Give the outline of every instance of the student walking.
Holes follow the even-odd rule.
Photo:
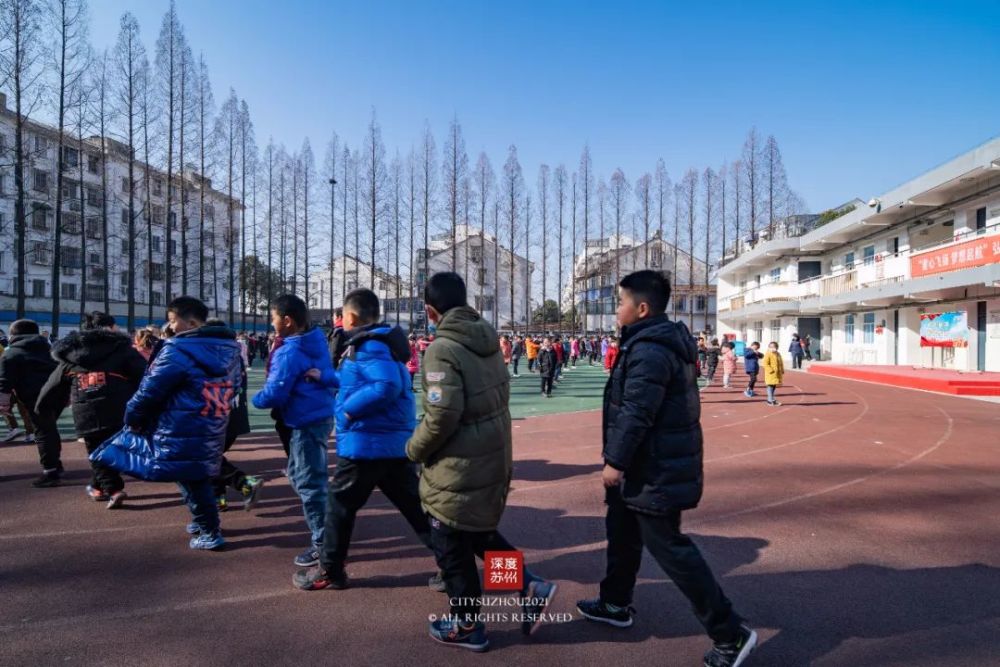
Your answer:
[[[432,275],[424,290],[427,317],[438,325],[438,338],[426,353],[422,383],[424,415],[406,446],[408,458],[423,465],[419,485],[420,499],[429,516],[434,551],[450,602],[450,616],[430,622],[430,636],[443,644],[485,652],[489,646],[484,624],[477,618],[482,591],[475,557],[482,558],[486,550],[510,551],[515,549],[497,530],[507,499],[512,472],[511,418],[508,406],[510,379],[504,366],[494,329],[474,310],[467,305],[466,285],[458,274],[449,272]],[[524,567],[522,595],[527,598],[521,630],[529,635],[542,619],[541,614],[556,593],[556,584],[539,579]]]
[[[55,412],[38,413],[36,407],[40,392],[57,366],[57,362],[51,358],[51,348],[47,339],[40,335],[38,324],[32,320],[22,319],[11,324],[9,343],[0,359],[0,414],[10,415],[15,402],[23,404],[27,411],[28,419],[34,428],[34,435],[43,474],[31,482],[34,488],[47,488],[59,485],[63,471],[61,460],[61,438],[55,423],[64,404]]]
[[[527,355],[529,373],[534,371],[537,357],[540,346],[530,335],[525,338],[525,344]]]
[[[753,397],[755,387],[758,377],[760,368],[759,365],[759,360],[763,358],[763,354],[759,352],[760,344],[755,341],[746,350],[744,354],[744,369],[749,378],[748,385],[744,393],[747,398]]]
[[[525,353],[525,342],[521,336],[517,336],[513,344],[511,352],[511,359],[513,375],[514,378],[519,378],[518,368],[520,360]]]
[[[683,323],[669,321],[664,312],[670,296],[669,280],[659,272],[644,270],[626,276],[619,284],[618,322],[622,327],[622,347],[604,395],[603,422],[604,439],[602,480],[605,488],[607,543],[607,569],[597,598],[578,601],[577,608],[587,619],[626,629],[633,624],[631,604],[643,548],[648,549],[663,570],[688,599],[714,646],[703,658],[707,667],[736,667],[744,662],[757,643],[757,636],[732,607],[695,543],[681,531],[682,512],[696,507],[702,495],[703,438],[700,423],[700,404],[695,379],[696,345]]]
[[[723,343],[721,347],[722,351],[721,357],[723,373],[723,388],[728,390],[731,386],[731,379],[736,370],[736,357],[731,343],[727,341]]]
[[[404,365],[412,354],[405,335],[399,327],[380,322],[380,303],[375,293],[367,289],[358,289],[347,294],[343,304],[344,327],[348,347],[338,371],[313,369],[307,371],[310,378],[328,387],[339,386],[336,400],[337,462],[327,502],[324,534],[319,567],[297,571],[293,583],[302,590],[343,589],[349,584],[345,566],[356,516],[377,487],[407,520],[421,541],[430,548],[430,527],[420,503],[417,472],[405,453],[406,443],[416,424],[416,417],[412,381]]]
[[[718,365],[721,352],[719,345],[719,341],[713,338],[705,350],[705,360],[707,367],[707,372],[706,376],[707,380],[705,387],[706,388],[712,384]]]
[[[788,350],[792,358],[793,365],[793,369],[801,369],[804,356],[805,356],[804,347],[798,333],[792,335],[793,336]]]
[[[121,430],[127,404],[137,390],[146,370],[147,361],[132,345],[128,337],[117,330],[115,318],[102,312],[93,312],[85,317],[81,331],[70,332],[53,346],[52,356],[59,364],[53,371],[38,397],[37,412],[46,415],[58,415],[68,402],[71,407],[76,435],[84,440],[88,455]],[[98,462],[92,462],[92,479],[86,490],[89,498],[97,502],[106,502],[108,510],[120,507],[126,497],[125,484],[119,472]]]
[[[768,351],[764,356],[764,373],[767,392],[767,404],[771,406],[779,406],[782,404],[775,397],[775,393],[777,388],[782,382],[784,371],[783,360],[778,350],[778,346],[777,342],[771,342],[768,347]]]
[[[550,398],[552,391],[554,378],[557,366],[557,357],[550,338],[546,338],[543,342],[538,358],[539,373],[541,377],[541,391],[543,396]]]
[[[291,430],[289,458],[287,472],[290,483],[302,502],[304,516],[310,532],[311,546],[294,559],[294,564],[303,568],[317,565],[323,541],[328,485],[327,449],[329,436],[333,428],[333,390],[305,374],[311,369],[317,369],[323,377],[329,377],[333,371],[328,345],[322,330],[310,326],[306,304],[296,295],[284,295],[277,298],[271,305],[271,324],[284,342],[273,353],[265,386],[253,397],[253,405],[259,409],[271,408],[276,410],[281,419]]]
[[[208,308],[196,298],[183,296],[172,300],[167,309],[169,326],[174,335],[162,340],[138,389],[126,406],[124,422],[132,431],[149,434],[155,444],[149,457],[140,456],[115,438],[96,450],[91,458],[118,471],[125,471],[152,481],[175,481],[193,518],[187,529],[192,536],[188,545],[195,550],[218,550],[225,546],[211,481],[219,474],[231,406],[231,397],[241,389],[240,352],[235,333],[226,327],[207,326]]]
[[[612,337],[609,342],[607,350],[604,355],[604,372],[610,374],[619,353],[619,348],[617,338]]]
[[[580,345],[581,341],[577,336],[573,336],[570,341],[570,359],[572,364],[572,368],[576,367],[577,360],[581,353]]]

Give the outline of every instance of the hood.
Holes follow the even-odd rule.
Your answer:
[[[356,349],[367,340],[379,340],[387,345],[395,361],[405,363],[409,361],[411,354],[408,339],[400,327],[390,325],[386,323],[380,323],[359,328],[348,332],[347,345],[353,345]]]
[[[228,375],[234,363],[238,364],[241,352],[235,340],[235,332],[224,326],[204,326],[179,334],[164,341],[164,346],[174,346],[205,371],[206,375],[214,377]]]
[[[466,306],[454,308],[446,312],[437,326],[437,336],[454,340],[480,357],[486,357],[499,352],[499,341],[497,331],[473,309]]]
[[[623,343],[630,344],[640,340],[654,340],[666,345],[673,352],[684,361],[693,364],[698,360],[698,346],[684,322],[669,321],[666,316],[662,315],[645,320],[623,328],[622,339]]]
[[[296,347],[310,359],[317,361],[324,358],[329,358],[330,352],[328,342],[322,330],[316,326],[303,333],[283,339],[283,345],[288,346]]]
[[[49,342],[39,334],[21,334],[13,336],[9,339],[9,349],[21,349],[28,353],[39,353],[48,356],[51,351],[51,346]]]
[[[99,362],[111,356],[123,353],[132,347],[128,338],[124,334],[106,329],[93,329],[80,332],[76,331],[70,333],[60,339],[53,345],[51,354],[56,361],[85,369],[94,367]]]

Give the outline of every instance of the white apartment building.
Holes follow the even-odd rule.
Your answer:
[[[672,296],[667,312],[671,319],[683,321],[692,332],[714,332],[716,316],[716,296],[710,273],[704,261],[697,259],[657,236],[646,242],[612,235],[606,238],[588,240],[586,252],[574,258],[573,282],[565,287],[563,303],[573,303],[579,313],[583,313],[586,300],[586,330],[597,332],[610,332],[616,330],[617,284],[626,274],[647,268],[663,271],[671,278]]]
[[[522,256],[512,253],[497,242],[491,234],[483,234],[473,226],[459,225],[455,232],[455,271],[464,277],[467,287],[469,304],[501,329],[520,328],[526,324],[528,310],[525,286],[534,271],[534,265]],[[375,268],[375,292],[380,298],[384,320],[415,329],[422,329],[425,324],[423,305],[423,289],[426,281],[425,262],[430,275],[452,270],[452,235],[449,231],[432,237],[428,249],[417,249],[414,256],[416,282],[412,285],[405,279]],[[373,269],[370,265],[349,256],[335,258],[333,288],[331,292],[329,267],[310,275],[310,308],[328,313],[341,305],[345,293],[357,287],[370,287]],[[511,319],[511,261],[514,267],[513,323]]]
[[[718,269],[719,332],[739,341],[777,342],[786,355],[793,333],[807,334],[813,339],[813,352],[825,360],[851,365],[892,364],[971,371],[1000,371],[1000,139],[994,139],[818,227],[801,229],[756,244]]]
[[[26,316],[50,329],[53,290],[58,290],[61,304],[60,331],[78,327],[81,299],[86,310],[103,309],[105,283],[108,288],[110,309],[124,327],[128,310],[128,277],[135,274],[134,326],[144,326],[149,320],[151,300],[153,323],[164,321],[167,236],[166,224],[170,224],[173,264],[171,296],[186,294],[203,297],[215,315],[226,317],[229,295],[229,251],[239,240],[240,202],[213,188],[210,181],[189,170],[175,177],[170,221],[165,220],[166,173],[149,167],[149,194],[147,198],[145,163],[135,160],[135,238],[128,237],[128,148],[117,140],[105,139],[103,155],[99,136],[79,141],[67,136],[64,140],[63,214],[60,257],[55,257],[54,245],[58,135],[54,127],[28,120],[23,140],[28,163],[24,171],[26,220],[25,274]],[[17,267],[15,221],[16,190],[14,181],[15,113],[6,107],[6,97],[0,93],[0,326],[6,327],[15,318]],[[104,254],[102,170],[106,170],[107,196],[107,258]],[[182,226],[188,250],[188,282],[182,286]],[[205,189],[205,236],[200,235],[201,189]],[[61,261],[59,285],[52,285],[52,262]],[[134,244],[135,266],[128,266],[129,245]],[[226,218],[231,204],[234,228],[227,231]],[[204,254],[205,282],[199,287],[199,282]],[[86,293],[83,289],[83,271],[87,274]],[[235,307],[237,313],[241,304],[236,294]],[[152,235],[147,232],[147,222],[151,223]]]

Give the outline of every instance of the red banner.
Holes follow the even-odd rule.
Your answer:
[[[915,278],[1000,262],[1000,236],[993,236],[984,238],[977,238],[943,248],[929,251],[912,256],[910,260],[911,266],[911,277]]]

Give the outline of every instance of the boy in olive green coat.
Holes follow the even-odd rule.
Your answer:
[[[436,641],[476,651],[487,651],[489,644],[483,623],[476,619],[482,594],[476,556],[482,557],[486,551],[512,551],[516,550],[497,530],[506,502],[512,473],[511,421],[508,405],[509,379],[495,329],[466,304],[466,286],[457,273],[437,273],[426,284],[424,299],[428,320],[437,326],[436,338],[424,355],[422,370],[424,416],[407,444],[407,457],[423,465],[419,487],[421,502],[431,522],[431,541],[451,605],[450,615],[431,623],[430,634]],[[522,574],[523,613],[522,630],[528,635],[537,627],[546,606],[556,592],[556,584],[535,577],[525,568]]]

